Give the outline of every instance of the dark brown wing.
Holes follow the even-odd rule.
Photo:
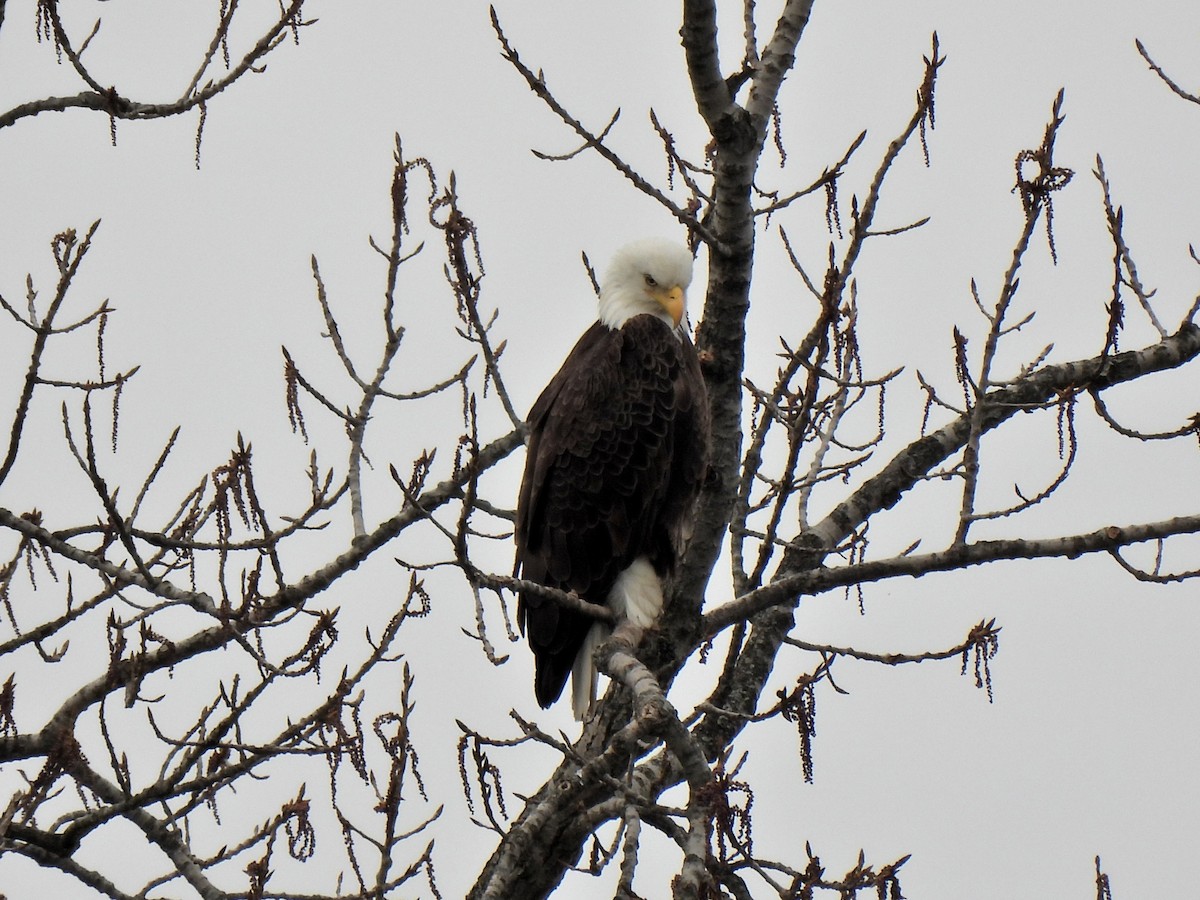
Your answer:
[[[686,336],[681,340],[682,369],[675,383],[675,413],[672,420],[673,446],[670,477],[659,520],[668,533],[673,551],[667,568],[672,567],[690,538],[694,521],[695,501],[707,475],[710,449],[710,414],[705,385],[697,353],[690,340]]]
[[[526,467],[518,503],[516,530],[518,572],[526,579],[576,593],[590,602],[603,604],[617,575],[639,556],[646,555],[662,573],[674,564],[682,516],[688,516],[703,471],[707,432],[696,442],[708,415],[694,349],[679,340],[665,323],[653,316],[637,316],[615,331],[597,323],[585,333],[531,411]],[[549,600],[522,594],[517,614],[536,657],[535,694],[543,708],[558,698],[591,622]],[[674,463],[685,459],[697,471],[680,472]]]

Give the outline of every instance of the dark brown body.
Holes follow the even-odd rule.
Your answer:
[[[583,335],[530,413],[526,468],[519,496],[516,525],[517,571],[523,578],[577,594],[588,602],[604,604],[617,575],[639,557],[645,556],[661,578],[671,571],[681,550],[708,461],[708,412],[704,386],[694,346],[658,317],[639,314],[614,331],[597,322]],[[546,598],[522,594],[517,615],[536,658],[535,695],[544,708],[558,699],[592,620]]]

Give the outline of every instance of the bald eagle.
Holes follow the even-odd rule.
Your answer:
[[[690,531],[694,501],[707,468],[709,411],[697,353],[685,330],[685,294],[693,272],[690,252],[670,242],[649,238],[619,250],[601,282],[598,321],[586,331],[534,405],[528,420],[527,459],[519,496],[515,530],[517,575],[537,583],[573,593],[591,603],[606,604],[619,616],[646,628],[656,619],[663,605],[663,581],[672,571]],[[582,720],[595,701],[597,681],[593,652],[609,633],[602,623],[527,591],[518,600],[518,620],[535,656],[535,696],[544,709],[560,697],[568,675],[573,675],[572,704],[576,719]]]

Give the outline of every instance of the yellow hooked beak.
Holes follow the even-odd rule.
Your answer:
[[[650,294],[671,317],[675,325],[679,326],[683,318],[685,306],[685,296],[682,288],[677,285],[669,288],[657,286],[648,289]]]

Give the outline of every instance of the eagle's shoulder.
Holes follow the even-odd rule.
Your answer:
[[[546,417],[565,388],[576,391],[589,382],[594,382],[599,369],[610,368],[619,360],[621,336],[597,321],[582,335],[561,366],[534,403],[528,418],[529,427],[535,432],[544,424]]]

